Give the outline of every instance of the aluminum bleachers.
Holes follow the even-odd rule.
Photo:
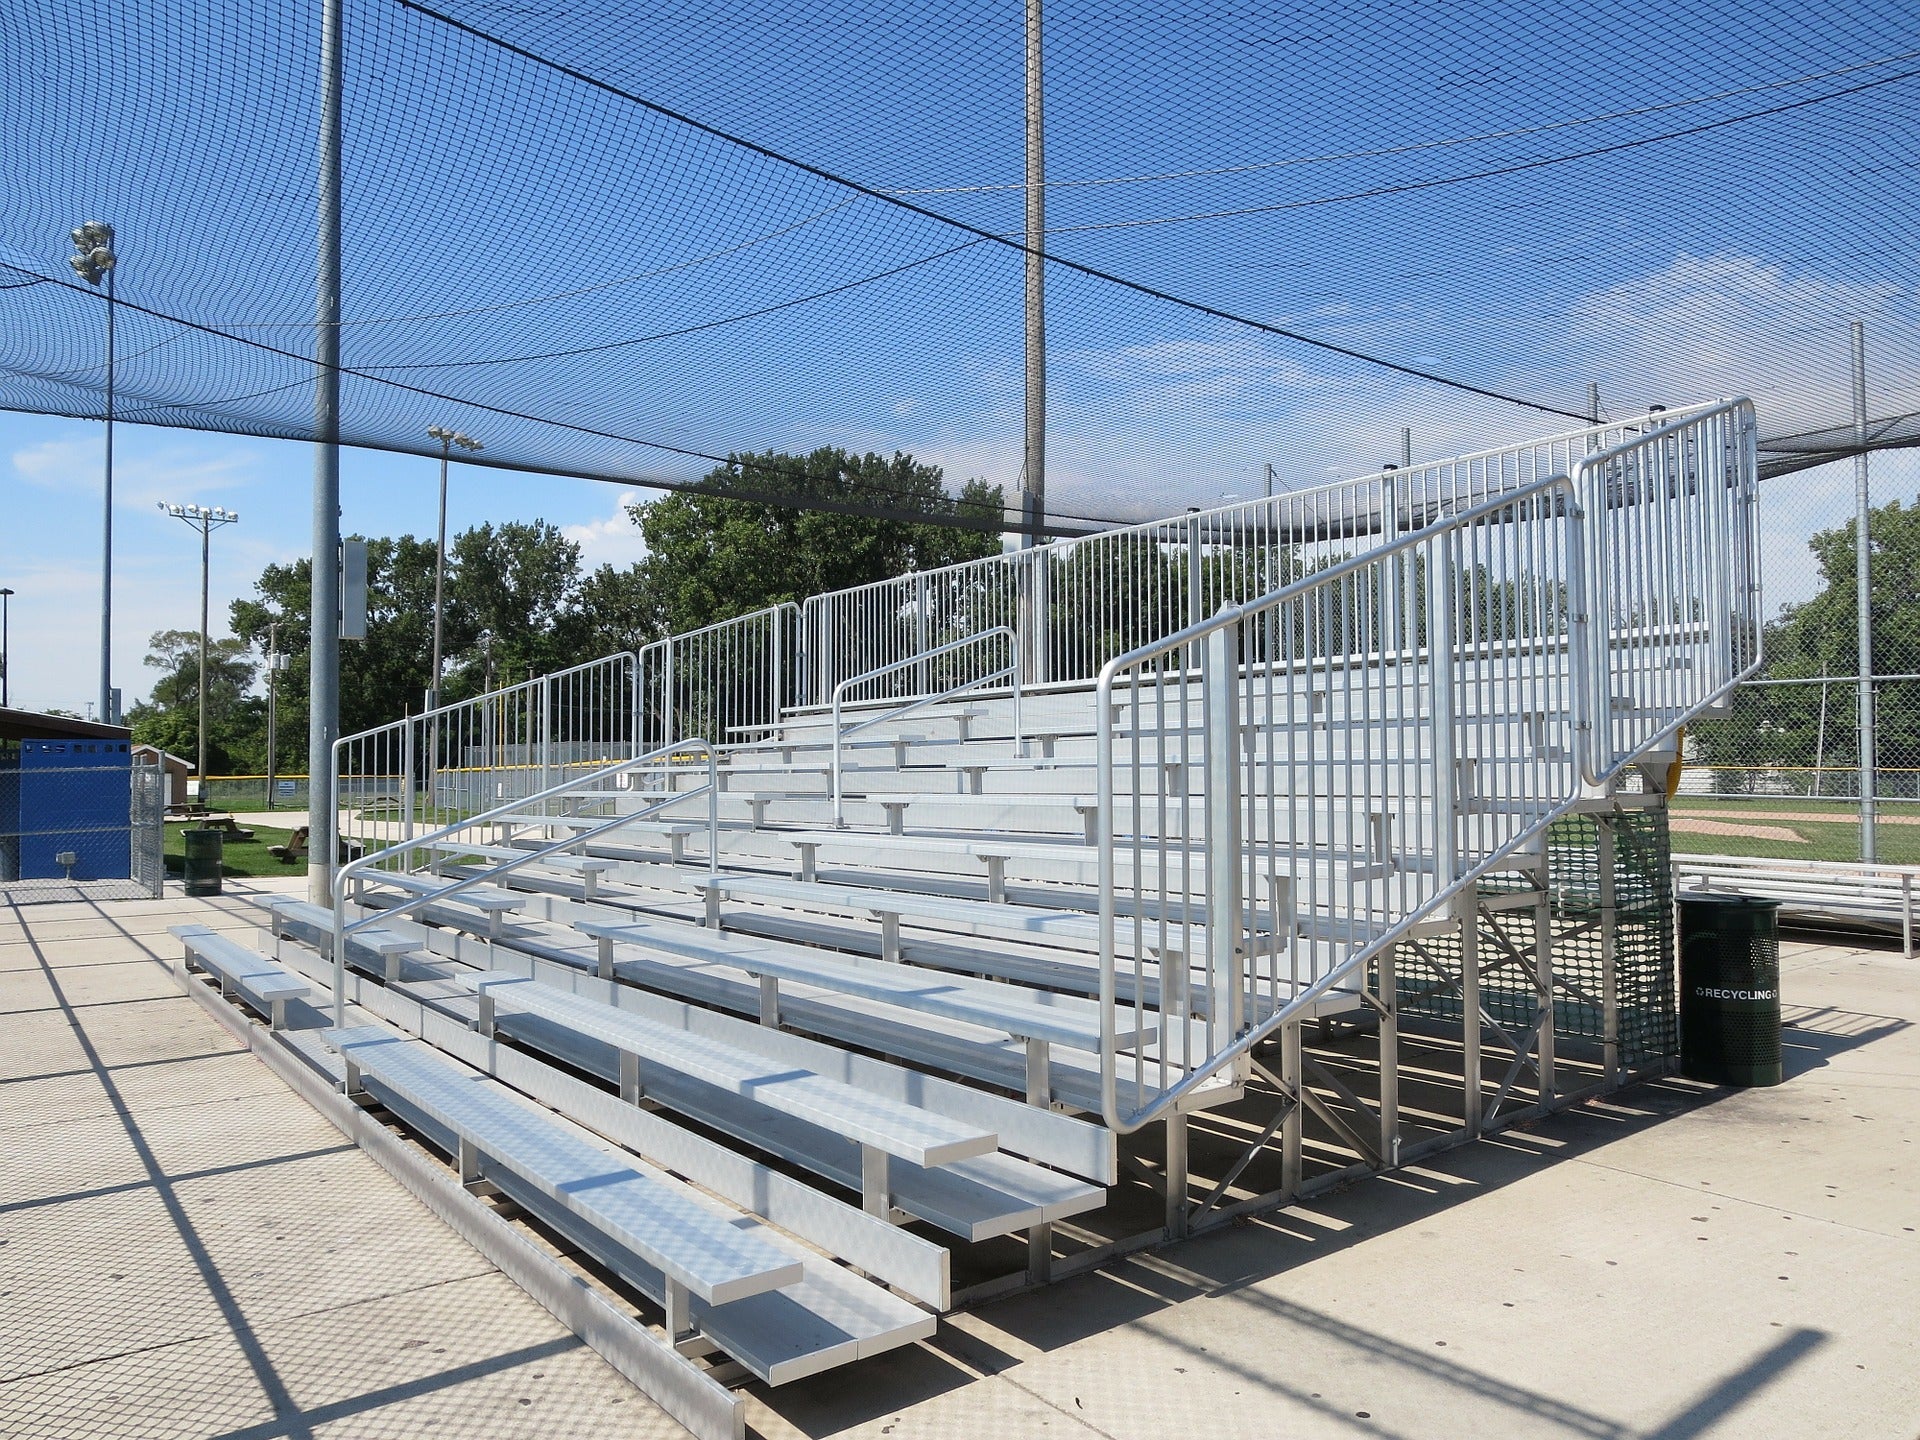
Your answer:
[[[1071,1231],[1156,1189],[1166,1239],[1322,1180],[1402,1160],[1398,1052],[1401,995],[1441,993],[1460,1018],[1460,1138],[1479,1134],[1530,1066],[1542,1107],[1553,1102],[1555,1007],[1592,1002],[1556,986],[1545,941],[1469,958],[1477,915],[1547,907],[1546,835],[1556,821],[1622,805],[1690,717],[1720,703],[1754,663],[1750,408],[1734,401],[1199,516],[773,607],[339,742],[336,786],[360,777],[394,800],[330,883],[331,906],[275,902],[261,961],[335,1010],[332,1061],[296,1031],[287,1042],[321,1068],[342,1058],[403,1127],[665,1310],[663,1345],[774,1383],[923,1336],[952,1297],[954,1264],[989,1287],[1049,1279]],[[701,1271],[705,1219],[679,1236],[650,1231],[623,1196],[689,1196],[688,1185],[741,1209],[720,1223],[800,1263]],[[1373,1091],[1304,1054],[1305,1027],[1352,1035]],[[1086,592],[1095,562],[1176,582],[1168,595]],[[1209,1191],[1190,1185],[1190,1136],[1236,1148]],[[1503,1005],[1483,1005],[1479,985],[1499,967],[1532,967]],[[1273,1151],[1279,1190],[1240,1194],[1245,1167]],[[598,1211],[575,1192],[592,1165],[620,1176]],[[1072,1240],[1078,1265],[1131,1242],[1088,1229]],[[1516,1050],[1507,1073],[1482,1084],[1481,1042]]]

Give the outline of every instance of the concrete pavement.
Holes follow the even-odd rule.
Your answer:
[[[753,1391],[753,1426],[767,1437],[1255,1436],[1892,1437],[1920,1437],[1920,970],[1888,950],[1788,945],[1789,1081],[1778,1089],[1728,1093],[1673,1080],[1652,1084],[1228,1231],[949,1319],[933,1341],[775,1392]],[[187,902],[170,887],[167,900],[0,909],[0,1436],[671,1436],[682,1432],[290,1093],[173,983],[169,923],[250,924],[237,895]]]

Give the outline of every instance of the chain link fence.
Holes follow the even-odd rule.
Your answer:
[[[16,905],[65,901],[160,898],[164,875],[162,822],[165,806],[165,774],[158,764],[129,762],[124,742],[31,742],[0,756],[0,902]],[[57,743],[71,749],[90,744],[119,746],[113,753],[93,754],[34,749]]]
[[[1873,725],[1870,763],[1863,762],[1861,660],[1855,564],[1856,471],[1850,460],[1761,485],[1762,574],[1768,619],[1763,674],[1738,692],[1727,715],[1691,726],[1684,743],[1685,766],[1672,804],[1671,839],[1675,853],[1851,863],[1920,864],[1920,584],[1920,465],[1909,451],[1874,455],[1870,472],[1869,686]]]

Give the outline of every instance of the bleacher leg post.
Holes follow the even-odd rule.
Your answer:
[[[1535,951],[1536,983],[1542,998],[1543,1013],[1540,1026],[1537,1053],[1537,1069],[1543,1105],[1550,1102],[1557,1092],[1554,1039],[1555,1023],[1552,912],[1549,893],[1543,889],[1535,903]]]
[[[1005,856],[988,856],[984,857],[987,868],[988,899],[989,903],[1006,903],[1005,871]]]
[[[599,978],[606,980],[615,979],[613,951],[613,942],[610,936],[597,936],[597,955],[596,972]]]
[[[620,1050],[618,1063],[620,1097],[626,1103],[638,1106],[643,1096],[640,1072],[639,1057],[634,1051]]]
[[[898,963],[900,959],[900,940],[899,936],[900,918],[897,913],[883,912],[879,915],[881,934],[881,958],[888,963]]]
[[[1187,1114],[1177,1111],[1168,1115],[1165,1124],[1166,1134],[1165,1197],[1165,1229],[1168,1240],[1182,1240],[1188,1235],[1188,1193],[1189,1171]]]
[[[1026,1097],[1029,1104],[1043,1107],[1051,1104],[1049,1042],[1038,1037],[1028,1037],[1026,1041]]]
[[[493,996],[484,988],[477,992],[477,1022],[478,1032],[483,1038],[491,1039],[495,1037],[497,1021],[497,1007]]]
[[[1479,918],[1477,904],[1468,903],[1460,920],[1463,1081],[1463,1128],[1468,1136],[1477,1137],[1482,1133],[1484,1104],[1479,946]]]
[[[1604,1084],[1611,1090],[1621,1081],[1617,961],[1618,921],[1615,870],[1617,855],[1617,837],[1612,814],[1596,815],[1596,859],[1598,875],[1604,1062]]]
[[[677,1346],[692,1330],[690,1315],[689,1293],[683,1284],[666,1277],[664,1297],[664,1326],[669,1344]]]
[[[285,998],[275,998],[270,1003],[270,1029],[277,1032],[285,1029]]]
[[[760,1002],[759,1017],[761,1025],[774,1029],[780,1028],[779,984],[778,977],[764,973],[759,979]]]
[[[890,1180],[890,1157],[887,1152],[870,1145],[863,1145],[861,1149],[862,1159],[862,1199],[865,1212],[890,1223],[892,1211]]]
[[[1298,1194],[1302,1177],[1303,1130],[1304,1110],[1301,1094],[1303,1082],[1302,1046],[1302,1023],[1297,1019],[1283,1024],[1280,1033],[1280,1059],[1279,1078],[1292,1103],[1281,1125],[1282,1192],[1289,1200]]]
[[[1381,951],[1378,958],[1378,999],[1379,1005],[1378,1060],[1380,1075],[1380,1161],[1382,1170],[1398,1166],[1400,1144],[1397,1005],[1397,944],[1389,944]]]
[[[478,1151],[470,1139],[462,1135],[457,1141],[457,1159],[460,1182],[463,1188],[471,1190],[480,1180]]]
[[[1041,1222],[1028,1228],[1028,1246],[1027,1279],[1030,1284],[1045,1284],[1050,1282],[1052,1277],[1052,1226],[1050,1222]]]

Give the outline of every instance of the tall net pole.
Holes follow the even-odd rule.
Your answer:
[[[1026,130],[1024,300],[1024,362],[1025,396],[1021,509],[1023,549],[1041,545],[1046,510],[1045,483],[1046,368],[1044,298],[1045,194],[1042,22],[1042,0],[1025,0]],[[1037,554],[1026,572],[1020,598],[1020,630],[1027,676],[1034,684],[1047,680],[1046,633],[1047,629],[1046,560]]]
[[[1876,812],[1877,788],[1871,616],[1870,536],[1870,493],[1865,375],[1864,322],[1856,320],[1851,323],[1852,383],[1855,437],[1858,448],[1855,465],[1856,539],[1855,549],[1861,850],[1864,863],[1876,861]]]
[[[115,273],[110,268],[106,273],[106,364],[104,479],[102,549],[102,588],[100,638],[99,718],[105,724],[118,724],[119,718],[114,706],[111,676],[112,586],[115,372]]]
[[[330,875],[336,860],[337,797],[332,793],[331,754],[339,723],[339,494],[341,251],[341,150],[344,0],[322,0],[321,111],[318,164],[318,237],[315,354],[317,371],[315,405],[317,439],[312,494],[309,787],[309,898],[320,905],[331,903]],[[336,990],[336,1012],[343,1000]]]

